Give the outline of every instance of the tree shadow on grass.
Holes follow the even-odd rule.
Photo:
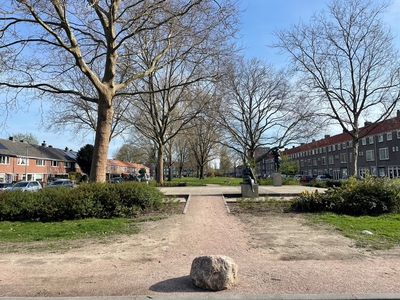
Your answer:
[[[162,281],[150,286],[150,290],[155,292],[170,293],[175,293],[180,292],[184,293],[191,292],[211,292],[197,287],[193,284],[190,278],[190,276],[183,276],[181,277],[173,278]]]

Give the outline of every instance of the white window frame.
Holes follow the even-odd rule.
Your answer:
[[[387,135],[387,141],[391,141],[392,139],[392,132],[387,132],[386,137]]]
[[[374,161],[375,159],[374,154],[374,150],[366,150],[366,161]]]
[[[373,136],[369,136],[369,144],[374,144],[374,140]]]
[[[9,165],[10,163],[10,157],[8,156],[2,156],[4,155],[0,156],[0,164]]]
[[[29,158],[23,157],[18,157],[17,164],[18,165],[29,165]]]
[[[388,147],[384,147],[386,148],[379,148],[379,160],[389,160],[389,151]]]
[[[347,158],[346,153],[341,153],[340,156],[340,162],[343,163],[347,163]]]
[[[362,145],[366,145],[366,138],[363,138],[361,139]]]
[[[383,134],[379,134],[378,137],[378,142],[383,142]]]
[[[45,160],[43,159],[36,159],[36,166],[45,166],[46,164]]]
[[[51,167],[58,167],[59,166],[59,162],[57,161],[51,161]]]

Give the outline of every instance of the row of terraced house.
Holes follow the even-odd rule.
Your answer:
[[[63,149],[54,148],[44,142],[40,145],[29,144],[23,141],[16,141],[12,136],[8,140],[4,139],[0,139],[0,182],[5,182],[9,183],[24,180],[47,182],[51,181],[55,178],[67,178],[70,172],[74,172],[83,173],[76,161],[77,152],[67,148]],[[136,164],[117,160],[109,159],[107,163],[107,180],[114,176],[127,176],[130,174],[138,174],[140,169],[145,168],[148,175],[151,169],[141,164]]]
[[[358,160],[358,168],[357,172],[358,176],[364,177],[367,173],[373,176],[386,176],[390,178],[400,177],[400,155],[399,151],[400,143],[400,111],[395,118],[388,119],[377,124],[373,124],[366,122],[360,133],[361,139],[359,143]],[[299,174],[304,175],[312,175],[314,176],[327,174],[335,179],[345,178],[353,174],[352,165],[353,158],[352,143],[352,139],[349,133],[344,132],[340,134],[332,136],[326,135],[322,140],[314,140],[310,143],[307,143],[282,151],[281,155],[288,155],[290,159],[296,161],[299,167]],[[274,173],[275,166],[273,157],[268,153],[258,158],[258,173],[263,176]]]

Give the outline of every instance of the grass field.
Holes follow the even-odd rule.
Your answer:
[[[326,222],[332,225],[344,235],[356,241],[357,246],[374,249],[389,249],[395,246],[400,246],[400,214],[386,214],[374,217],[370,216],[364,216],[356,217],[344,215],[338,215],[331,213],[324,213],[322,214],[316,214],[312,216],[313,219],[317,218],[321,221]]]

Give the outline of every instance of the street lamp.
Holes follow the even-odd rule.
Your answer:
[[[28,180],[27,173],[28,158],[28,147],[26,147],[26,153],[25,168],[25,178],[26,182]]]

